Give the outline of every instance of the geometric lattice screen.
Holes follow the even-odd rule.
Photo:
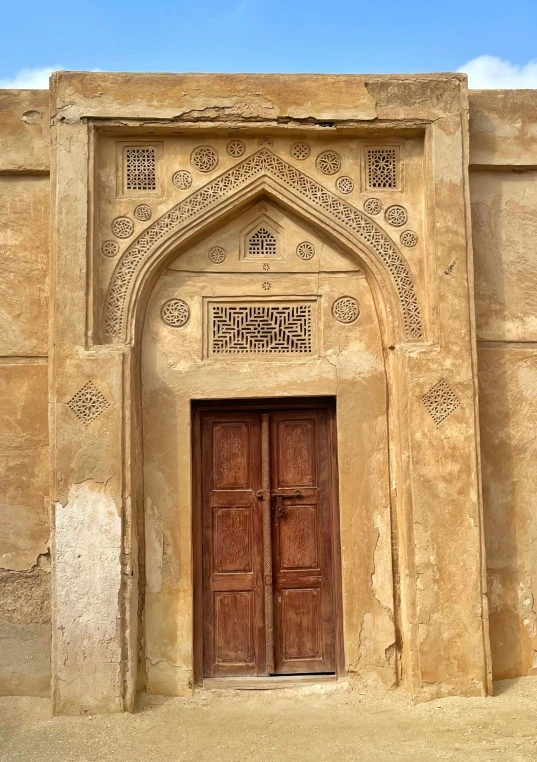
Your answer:
[[[366,148],[366,188],[371,190],[380,189],[393,189],[397,187],[397,153],[396,148],[391,147]]]
[[[156,189],[156,153],[155,148],[150,147],[138,148],[127,148],[125,152],[125,191],[151,191]]]
[[[266,354],[311,354],[313,342],[312,335],[312,323],[313,311],[311,302],[287,304],[242,303],[235,305],[209,303],[208,325],[209,355]]]

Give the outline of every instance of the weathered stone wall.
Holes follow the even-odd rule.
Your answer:
[[[535,602],[537,528],[535,406],[537,395],[537,99],[535,91],[491,91],[470,93],[470,184],[475,272],[475,308],[478,346],[482,467],[492,666],[495,678],[537,673],[537,606]],[[36,91],[0,91],[0,407],[0,693],[48,695],[50,679],[50,628],[48,396],[49,244],[49,92]],[[113,119],[122,114],[134,119],[152,116],[189,123],[205,120],[205,129],[219,119],[238,122],[248,109],[258,122],[322,119],[361,120],[440,119],[439,113],[454,113],[457,95],[435,78],[371,78],[363,88],[337,77],[313,98],[310,84],[302,77],[292,90],[282,85],[285,78],[260,77],[208,105],[205,77],[191,77],[184,86],[170,87],[171,78],[155,77],[139,98],[138,79],[74,75],[75,89],[65,82],[59,104],[66,141],[56,143],[57,160],[72,171],[60,188],[59,205],[70,206],[83,223],[64,236],[57,274],[62,278],[76,257],[79,279],[71,277],[60,312],[60,344],[73,344],[72,370],[57,382],[63,402],[85,383],[95,357],[85,354],[85,289],[93,274],[85,272],[87,197],[81,178],[88,166],[86,115]],[[73,711],[79,711],[79,696],[99,681],[105,698],[94,703],[107,709],[120,707],[122,645],[118,622],[121,615],[137,619],[136,606],[120,614],[120,516],[106,494],[93,494],[92,480],[108,483],[111,473],[119,484],[121,429],[118,423],[108,445],[98,426],[86,435],[92,446],[80,447],[75,420],[60,400],[57,421],[67,431],[60,457],[72,464],[72,473],[59,472],[61,487],[56,497],[66,503],[57,515],[63,539],[56,549],[57,610],[70,632],[85,640],[86,598],[68,596],[72,579],[83,580],[96,628],[96,643],[78,652],[61,639],[57,651],[66,683],[73,682]],[[435,615],[432,595],[438,570],[461,586],[448,593],[451,601],[463,595],[466,576],[453,577],[452,537],[436,519],[416,515],[416,564],[418,575],[419,632],[423,682],[455,684],[464,665],[456,665],[450,648],[445,652],[446,677],[438,666],[436,645],[452,619],[450,610]],[[159,641],[157,621],[169,624],[179,597],[165,609],[168,577],[176,582],[190,573],[188,564],[178,574],[165,555],[160,570],[158,554],[149,560],[147,667],[150,689],[172,692],[187,683],[191,657],[185,644],[168,649],[169,627]],[[155,446],[149,471],[146,521],[150,530],[146,541],[161,549],[174,524],[156,486],[154,464],[162,457]],[[120,351],[103,353],[95,363],[103,380],[114,364],[114,381],[103,381],[103,390],[116,409],[121,387],[131,381]],[[457,321],[458,302],[442,291],[465,265],[460,255],[453,257],[442,251],[439,308],[444,320]],[[439,495],[447,506],[450,498],[428,478],[414,480],[414,495],[426,505],[435,507]],[[436,173],[449,175],[451,160],[462,144],[446,141],[439,152],[431,140],[425,150],[437,150]],[[167,373],[150,377],[145,369],[147,382],[170,387],[186,404],[195,391]],[[348,653],[348,667],[368,661],[389,676],[391,665],[356,644]],[[421,465],[431,457],[429,435],[413,441],[410,450]],[[165,272],[152,299],[183,277],[180,265]],[[419,286],[427,289],[427,272],[437,266],[432,257],[414,268]],[[437,374],[421,368],[419,357],[411,359],[425,392]],[[453,428],[446,452],[453,456],[469,423]],[[99,597],[91,593],[96,569],[111,569],[109,586],[103,576]],[[229,79],[222,75],[211,80],[211,91],[230,91]],[[155,311],[149,308],[149,336],[163,333]],[[428,219],[453,203],[446,189]],[[460,193],[460,175],[445,179],[450,193]],[[444,228],[462,245],[465,230],[457,230],[447,221]],[[437,311],[435,286],[427,293],[433,322]],[[348,635],[370,621],[347,618]],[[456,118],[446,117],[444,135],[456,134]],[[95,298],[103,296],[102,270],[96,275]],[[183,410],[176,416],[186,437],[189,425]],[[151,450],[153,419],[147,423],[146,446]],[[103,675],[96,677],[91,665],[101,658]],[[350,562],[344,571],[353,585],[356,571]],[[317,390],[332,394],[328,375]],[[107,544],[94,527],[107,525]],[[413,417],[424,414],[416,394]],[[459,378],[471,378],[470,366],[466,363]],[[114,175],[113,158],[101,176]],[[110,613],[104,628],[99,623],[104,609]],[[472,556],[464,562],[477,567],[480,560]],[[478,555],[473,539],[467,553]],[[79,541],[84,553],[77,555],[73,549]],[[60,221],[65,228],[70,215],[64,213]],[[455,649],[460,633],[451,633]],[[442,373],[454,368],[451,358]],[[188,472],[186,461],[176,464]]]
[[[488,574],[490,629],[493,675],[497,679],[537,673],[537,552],[537,319],[537,91],[482,91],[470,93],[471,167],[471,194],[476,287],[475,291],[478,346],[484,523]]]
[[[0,286],[0,660],[0,694],[50,695],[50,648],[51,634],[49,538],[50,534],[48,500],[49,486],[47,399],[49,220],[48,92],[34,91],[0,91],[0,268],[2,275]]]

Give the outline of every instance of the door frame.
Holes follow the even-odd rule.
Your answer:
[[[273,410],[322,408],[328,411],[328,435],[330,448],[331,484],[332,562],[335,624],[335,642],[336,679],[346,676],[343,633],[342,562],[341,552],[337,438],[336,415],[336,398],[332,396],[317,397],[300,397],[206,400],[191,400],[192,439],[192,529],[193,609],[193,667],[194,685],[202,686],[204,681],[203,672],[203,572],[202,545],[201,433],[201,413],[209,411],[237,411],[256,410],[269,412]],[[255,680],[263,684],[259,686],[265,688],[272,677],[253,677],[250,684],[255,688]],[[319,682],[325,679],[324,675],[313,676],[307,675],[309,681],[316,677]],[[298,675],[286,681],[300,681],[302,676]],[[212,677],[211,685],[216,681]]]

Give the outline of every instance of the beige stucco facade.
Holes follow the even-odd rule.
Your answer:
[[[61,73],[52,76],[50,91],[0,92],[0,255],[2,259],[0,354],[2,425],[2,539],[0,543],[0,694],[51,695],[58,714],[132,710],[138,692],[186,696],[195,688],[197,567],[194,562],[192,404],[200,400],[331,397],[336,405],[342,621],[343,680],[405,685],[414,701],[455,694],[487,695],[495,678],[532,674],[537,669],[536,566],[534,404],[537,388],[535,272],[537,215],[535,91],[468,91],[463,75],[378,76],[128,75]],[[240,313],[253,324],[277,310],[289,322],[276,351],[233,328]]]

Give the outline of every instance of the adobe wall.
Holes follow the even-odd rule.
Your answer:
[[[0,269],[3,273],[0,288],[0,565],[0,694],[50,695],[50,642],[49,469],[47,406],[49,207],[49,132],[48,91],[1,91],[0,96]]]
[[[493,677],[500,678],[537,672],[537,618],[534,592],[537,558],[534,549],[537,538],[535,407],[537,392],[537,308],[535,271],[537,230],[537,128],[535,91],[487,91],[470,93],[470,189],[475,270],[475,308],[478,348],[483,491]],[[50,560],[48,418],[48,371],[49,141],[48,92],[34,91],[0,91],[0,260],[7,279],[0,285],[0,404],[1,433],[0,574],[0,694],[48,695],[50,688]],[[358,111],[369,119],[393,117],[389,102],[398,95],[397,84],[378,81],[354,103],[347,86],[333,97],[341,102],[340,114],[350,119]],[[113,119],[118,102],[127,111],[137,85],[128,78],[115,93],[102,99],[102,114]],[[284,101],[277,107],[290,118],[307,119],[312,114],[307,99],[300,106]],[[84,479],[95,453],[90,448],[79,455],[73,480]],[[205,100],[191,91],[188,95],[192,118],[208,116]],[[106,519],[117,543],[118,521],[114,506],[101,505],[100,520]],[[91,578],[93,555],[99,556],[100,534],[88,537],[88,567],[82,570]],[[410,119],[424,98],[417,90],[397,116]],[[72,487],[72,497],[80,497],[80,505],[93,506],[90,487]],[[118,590],[112,587],[106,600],[95,603],[110,607],[112,621],[116,612]],[[163,88],[159,115],[173,116],[175,111]],[[82,112],[66,100],[60,105],[68,118],[78,119]],[[117,385],[122,384],[121,364],[110,355],[102,358],[103,367],[116,362]],[[425,561],[430,551],[427,538],[423,537],[418,552]],[[66,187],[65,203],[72,193],[85,193],[84,185]],[[91,103],[91,87],[84,85],[77,97]],[[101,466],[92,475],[98,480],[110,477]],[[440,547],[446,569],[449,564],[449,547]],[[461,263],[455,257],[444,268],[453,272]],[[113,563],[119,547],[111,543],[108,549]],[[427,457],[426,441],[418,447],[421,459]],[[64,512],[65,523],[74,522],[77,516]],[[266,118],[279,116],[267,106]],[[121,646],[114,645],[113,659],[117,659]],[[424,579],[434,570],[423,566]],[[435,678],[435,665],[429,665],[429,674]],[[315,105],[319,114],[323,108],[322,99]],[[129,118],[139,115],[134,107]],[[69,609],[68,595],[62,604]]]
[[[470,122],[471,138],[470,169],[473,239],[476,280],[476,311],[479,369],[483,494],[493,675],[497,679],[537,673],[537,463],[536,414],[537,406],[537,91],[477,91],[470,94]]]

